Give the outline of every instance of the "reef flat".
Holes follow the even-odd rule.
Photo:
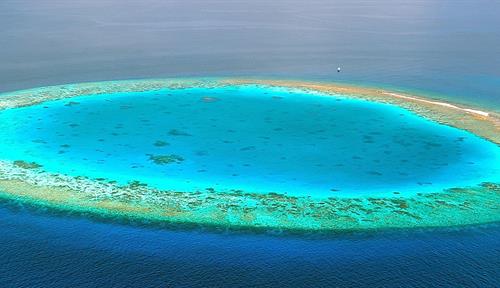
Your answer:
[[[0,197],[64,211],[130,219],[151,223],[185,224],[234,229],[253,229],[299,231],[346,231],[370,229],[451,226],[495,222],[500,220],[500,187],[498,183],[487,182],[435,191],[425,191],[408,194],[391,190],[379,195],[344,195],[333,188],[329,197],[313,197],[269,192],[259,193],[243,190],[220,191],[210,188],[187,191],[171,189],[161,189],[133,179],[126,185],[107,179],[95,179],[46,171],[43,163],[37,163],[27,159],[0,160]],[[428,99],[422,97],[369,88],[323,83],[265,80],[231,79],[166,79],[86,83],[39,88],[0,95],[0,111],[32,106],[47,102],[82,96],[95,96],[113,93],[142,92],[199,87],[210,89],[224,87],[254,85],[304,91],[313,94],[358,99],[397,105],[433,121],[469,131],[498,145],[500,141],[500,116],[491,112]],[[184,157],[174,154],[147,154],[148,161],[161,166],[176,166],[185,161]],[[176,129],[172,129],[167,133],[174,138],[190,138],[190,133]],[[153,138],[154,146],[161,150],[171,146],[169,142]],[[219,102],[219,98],[207,96],[202,98],[201,102],[214,104]],[[79,107],[79,101],[68,101],[66,106]],[[248,146],[240,150],[252,150],[256,148]],[[70,145],[64,144],[62,148],[67,149]],[[131,107],[121,106],[125,110]]]
[[[135,182],[124,186],[82,178],[47,173],[36,169],[26,169],[1,160],[0,165],[0,197],[70,212],[97,214],[106,217],[122,217],[147,223],[184,224],[233,229],[283,230],[298,231],[352,231],[368,229],[430,227],[451,226],[495,222],[500,220],[500,185],[492,183],[484,183],[478,187],[457,188],[435,193],[420,193],[411,197],[371,197],[314,199],[309,197],[296,197],[277,194],[261,194],[236,191],[231,193],[208,190],[191,193],[159,190]]]

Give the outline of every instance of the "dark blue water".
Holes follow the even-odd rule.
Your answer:
[[[64,218],[28,213],[22,209],[14,211],[0,207],[0,228],[2,232],[0,239],[0,287],[258,287],[445,287],[498,287],[500,276],[500,227],[496,225],[464,229],[370,234],[361,234],[314,239],[306,237],[278,237],[259,235],[240,235],[158,230],[112,224],[95,223],[88,220]]]
[[[499,109],[500,73],[500,2],[495,0],[426,0],[399,2],[389,0],[293,1],[120,1],[116,0],[96,1],[1,0],[0,8],[0,92],[60,83],[117,79],[180,76],[232,76],[284,77],[365,83],[433,92],[460,102],[470,102]],[[172,232],[96,223],[87,220],[63,217],[49,217],[24,211],[1,208],[0,213],[0,287],[121,287],[210,286],[397,287],[500,287],[500,230],[499,225],[450,231],[395,232],[387,234],[341,236],[330,239],[279,238],[268,236],[222,235],[198,232]],[[336,72],[338,65],[343,67],[341,74]]]

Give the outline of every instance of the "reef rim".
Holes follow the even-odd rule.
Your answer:
[[[418,193],[412,196],[371,197],[363,196],[350,198],[332,197],[325,199],[313,199],[309,197],[297,197],[278,194],[258,194],[239,191],[219,193],[215,191],[180,192],[174,191],[161,191],[136,182],[125,186],[77,177],[48,173],[34,163],[27,165],[0,160],[0,198],[28,203],[37,206],[94,215],[114,215],[145,222],[188,224],[238,230],[255,228],[273,230],[338,232],[372,229],[456,226],[487,223],[500,221],[500,185],[496,183],[483,183],[473,187],[459,187],[433,193]],[[155,79],[83,83],[44,87],[0,94],[0,110],[35,105],[48,101],[70,98],[79,96],[121,92],[136,92],[193,87],[217,87],[235,85],[253,85],[274,86],[308,91],[397,105],[433,121],[471,132],[500,146],[500,114],[434,100],[419,96],[393,92],[381,89],[359,87],[342,84],[279,80],[251,79],[223,79]]]

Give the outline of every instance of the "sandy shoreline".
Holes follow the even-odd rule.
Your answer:
[[[447,107],[460,110],[465,112],[474,114],[486,117],[489,117],[490,113],[484,111],[466,108],[462,108],[455,105],[444,102],[426,100],[408,96],[401,95],[396,93],[384,92],[387,96],[388,95],[395,97],[406,99],[413,101],[423,102],[425,103]]]

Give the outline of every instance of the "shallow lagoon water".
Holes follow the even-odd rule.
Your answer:
[[[0,155],[2,159],[33,161],[42,165],[47,171],[119,182],[121,184],[137,181],[162,189],[188,192],[209,189],[220,191],[240,190],[261,193],[273,192],[303,196],[324,197],[392,193],[436,192],[444,189],[497,181],[500,174],[500,149],[494,144],[465,131],[432,122],[396,106],[296,90],[247,85],[212,88],[167,89],[156,91],[83,96],[43,103],[38,105],[2,111],[0,115],[1,134]]]

